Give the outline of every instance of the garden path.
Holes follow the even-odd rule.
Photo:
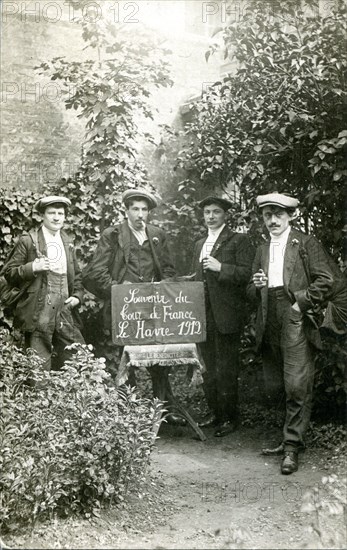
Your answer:
[[[148,494],[143,491],[129,496],[126,508],[106,512],[91,521],[70,520],[36,528],[32,536],[18,536],[6,541],[10,546],[18,548],[119,548],[134,549],[175,548],[192,549],[239,548],[260,549],[275,548],[282,549],[321,548],[318,536],[308,532],[309,525],[314,523],[314,516],[300,511],[303,495],[308,490],[318,488],[319,499],[326,502],[327,496],[321,482],[323,477],[341,468],[342,464],[338,450],[328,452],[321,449],[307,450],[301,458],[299,471],[291,476],[283,476],[280,472],[280,457],[263,457],[259,451],[265,441],[274,444],[281,432],[274,430],[264,434],[261,427],[251,428],[241,427],[239,431],[222,439],[213,437],[213,430],[206,430],[207,440],[203,442],[196,440],[189,428],[175,428],[164,424],[152,456],[152,480]],[[323,547],[344,548],[346,532],[342,516],[329,516],[322,510],[320,525],[325,542]]]

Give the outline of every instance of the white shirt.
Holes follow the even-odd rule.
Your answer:
[[[46,243],[47,252],[47,256],[49,260],[50,264],[50,271],[61,274],[67,274],[67,265],[65,249],[59,231],[53,235],[45,226],[42,226],[43,235]]]
[[[128,225],[130,229],[138,241],[141,247],[145,241],[149,239],[148,238],[146,231],[146,227],[144,223],[143,225],[143,229],[139,230],[135,229],[128,219]]]
[[[214,245],[225,226],[225,224],[224,224],[216,230],[214,231],[210,229],[208,230],[208,234],[207,238],[202,247],[202,249],[200,255],[199,262],[200,262],[206,257],[210,255],[212,251]]]
[[[291,230],[291,227],[288,227],[280,236],[271,235],[271,238],[269,252],[268,280],[268,286],[271,287],[283,286],[283,275],[284,257],[289,234]]]

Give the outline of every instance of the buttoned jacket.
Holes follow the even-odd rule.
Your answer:
[[[41,227],[38,229],[32,229],[27,233],[23,233],[16,244],[14,252],[6,267],[4,275],[10,285],[20,287],[27,282],[31,282],[26,291],[19,301],[14,312],[14,326],[28,333],[34,331],[37,325],[39,314],[43,307],[47,289],[47,272],[33,273],[33,261],[41,255],[47,255],[47,247]],[[62,230],[60,233],[66,255],[67,269],[67,279],[69,295],[77,297],[81,304],[83,299],[83,290],[81,272],[76,257],[75,249],[72,236]],[[78,326],[80,322],[76,307],[72,311]]]
[[[86,289],[100,298],[104,300],[104,322],[106,327],[111,327],[111,292],[112,284],[116,283],[119,284],[123,282],[126,272],[130,254],[131,235],[127,220],[122,223],[118,225],[107,228],[102,234],[92,259],[83,271],[83,283]],[[166,236],[163,230],[152,225],[147,224],[146,230],[153,259],[156,280],[160,280],[170,278],[175,276],[175,269],[171,260],[167,242]]]
[[[242,330],[246,317],[246,288],[251,272],[254,250],[247,235],[231,231],[226,225],[216,240],[210,254],[221,263],[221,271],[217,272],[210,270],[203,272],[200,260],[200,254],[207,235],[196,242],[191,269],[196,273],[195,280],[205,280],[209,301],[217,328],[222,334],[234,333]]]
[[[296,301],[303,314],[325,304],[333,287],[336,276],[333,272],[327,254],[319,242],[314,237],[291,228],[284,254],[283,277],[283,288],[293,305]],[[256,289],[252,281],[250,281],[247,290],[248,299],[258,304],[256,327],[256,339],[259,347],[263,337],[268,313],[268,285],[260,289]],[[270,240],[258,247],[252,269],[253,274],[262,269],[268,276]],[[306,256],[306,270],[303,261],[303,249]]]

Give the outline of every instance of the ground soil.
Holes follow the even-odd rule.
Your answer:
[[[264,442],[264,431],[260,428],[241,428],[235,433],[222,438],[213,438],[213,429],[205,430],[207,439],[204,443],[196,439],[190,428],[180,428],[163,425],[152,456],[150,481],[147,485],[131,492],[125,505],[102,513],[99,518],[58,520],[50,524],[37,526],[31,534],[27,532],[6,538],[6,544],[13,548],[130,548],[250,548],[255,549],[276,548],[280,549],[317,548],[345,548],[346,534],[342,515],[329,516],[323,509],[320,514],[320,528],[324,539],[321,545],[319,535],[308,530],[317,523],[314,514],[301,512],[302,498],[306,491],[318,488],[320,500],[328,499],[321,479],[342,466],[341,457],[338,453],[317,449],[307,450],[300,458],[300,470],[288,477],[280,474],[280,457],[264,457],[259,452]],[[265,433],[267,441],[276,441],[280,432]]]
[[[314,446],[316,438],[312,437],[306,453],[301,454],[299,471],[289,476],[280,474],[280,457],[266,457],[260,453],[262,446],[276,446],[281,440],[281,428],[283,421],[283,411],[275,409],[271,411],[260,405],[261,379],[254,370],[240,380],[241,412],[241,425],[236,432],[222,438],[215,438],[213,428],[205,429],[206,441],[199,441],[190,427],[173,427],[163,422],[152,454],[146,484],[133,488],[125,502],[90,519],[72,518],[37,525],[32,532],[27,530],[4,537],[4,541],[10,548],[41,549],[65,548],[92,549],[225,549],[234,548],[263,549],[346,548],[346,520],[330,502],[336,503],[336,498],[329,496],[321,480],[335,473],[340,481],[345,475],[344,443],[331,444],[334,439],[328,423],[328,448]],[[194,387],[187,383],[186,374],[182,368],[170,377],[174,392],[196,420],[206,412],[206,404],[201,386]],[[301,511],[302,504],[308,491],[315,493],[317,505],[310,513]],[[137,380],[140,393],[148,394],[151,385],[146,370]],[[338,498],[347,498],[338,490]]]

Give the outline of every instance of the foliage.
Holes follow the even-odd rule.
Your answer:
[[[140,139],[153,140],[148,132],[141,132],[137,123],[141,117],[153,118],[147,101],[153,88],[170,85],[165,52],[153,37],[139,32],[135,40],[133,34],[125,29],[117,29],[103,20],[93,21],[84,17],[80,23],[88,57],[82,61],[69,61],[61,57],[43,63],[37,68],[40,73],[60,82],[67,109],[74,109],[85,122],[86,132],[80,170],[70,178],[43,187],[42,193],[66,195],[72,200],[72,208],[66,225],[73,228],[77,255],[82,268],[89,261],[101,232],[106,225],[119,222],[122,218],[123,207],[120,197],[123,190],[146,182],[146,174],[142,165],[137,159],[137,144]],[[5,245],[1,249],[0,264],[3,262],[14,240],[22,231],[30,229],[32,207],[39,195],[28,190],[9,189],[0,191],[0,209],[5,223],[1,226],[0,242]],[[87,341],[95,345],[97,352],[106,356],[113,370],[118,360],[119,351],[112,344],[110,335],[104,333],[100,316],[101,305],[88,293],[81,309],[85,328],[84,334]],[[11,319],[2,311],[0,321],[7,326],[11,326]],[[75,10],[82,9],[85,2],[73,3]]]
[[[344,197],[344,183],[347,173],[344,160],[347,144],[344,113],[347,92],[346,87],[347,53],[344,44],[346,33],[346,6],[342,1],[329,5],[329,12],[320,13],[317,2],[265,2],[254,1],[247,4],[249,11],[240,21],[229,23],[222,30],[225,58],[234,62],[236,69],[214,85],[193,105],[192,122],[187,125],[187,144],[179,158],[179,165],[187,170],[188,177],[206,187],[226,187],[230,182],[240,190],[243,210],[253,211],[255,195],[276,189],[299,197],[307,228],[322,240],[336,257],[341,255]],[[217,48],[213,46],[207,56]]]
[[[82,27],[82,36],[91,57],[82,61],[69,61],[61,57],[42,63],[39,68],[40,73],[60,82],[65,96],[65,105],[67,109],[75,109],[80,117],[84,119],[86,127],[86,134],[83,146],[82,171],[87,190],[92,191],[102,208],[101,228],[112,219],[121,207],[120,193],[124,190],[147,182],[145,169],[137,159],[137,146],[139,139],[154,141],[149,133],[141,131],[137,121],[144,117],[154,118],[147,101],[153,88],[171,84],[165,59],[166,51],[160,48],[158,43],[153,36],[145,33],[138,33],[135,40],[133,33],[124,29],[119,29],[106,21],[91,22],[83,19],[81,23]]]
[[[339,425],[331,422],[322,425],[317,422],[311,422],[307,435],[308,444],[313,447],[325,448],[331,451],[338,448],[340,456],[344,456],[347,449],[347,433],[343,424]]]
[[[329,340],[324,341],[324,349],[318,356],[316,362],[315,391],[315,401],[314,405],[316,415],[326,419],[330,417],[344,421],[347,389],[346,376],[346,360],[347,356],[346,345],[346,338],[336,339],[332,338]]]
[[[34,523],[38,518],[51,517],[55,514],[83,513],[87,517],[97,515],[100,508],[123,500],[129,489],[137,490],[140,483],[145,480],[147,466],[154,441],[153,424],[158,421],[162,405],[157,402],[138,398],[134,390],[127,386],[117,390],[110,382],[110,375],[105,371],[105,359],[96,359],[87,346],[75,345],[72,357],[59,372],[43,372],[41,359],[33,353],[26,355],[14,346],[6,332],[1,330],[2,355],[0,361],[1,406],[2,411],[1,426],[0,484],[2,497],[0,524],[4,530],[23,523]]]
[[[162,222],[157,224],[164,227],[170,237],[172,242],[179,246],[179,263],[184,275],[190,271],[193,251],[194,247],[194,242],[203,235],[204,227],[200,219],[201,215],[199,211],[198,204],[197,191],[194,182],[189,179],[180,183],[178,187],[179,196],[173,199],[162,211]]]
[[[324,494],[316,487],[308,491],[303,495],[303,499],[300,512],[308,514],[309,522],[309,531],[312,535],[312,539],[311,543],[313,548],[345,548],[345,537],[343,533],[336,529],[332,530],[326,527],[330,516],[341,516],[346,519],[347,507],[347,503],[346,499],[347,491],[347,482],[346,478],[337,477],[336,473],[322,478],[322,485],[325,490]],[[345,531],[345,520],[344,525],[343,531]]]
[[[191,104],[191,120],[185,125],[186,143],[178,156],[177,169],[185,170],[186,176],[179,185],[179,197],[175,206],[177,223],[189,210],[191,225],[180,235],[185,241],[185,248],[189,249],[189,237],[196,232],[195,219],[192,213],[201,192],[208,193],[223,189],[227,192],[231,189],[236,192],[235,208],[231,217],[231,226],[246,226],[255,245],[261,242],[263,229],[255,207],[255,196],[276,190],[297,196],[301,204],[302,222],[306,230],[319,238],[337,261],[344,260],[344,220],[347,137],[344,113],[346,98],[347,50],[343,47],[347,29],[346,21],[347,7],[343,2],[330,3],[328,11],[314,1],[273,2],[265,3],[257,0],[249,2],[241,20],[226,23],[223,28],[216,29],[215,36],[219,36],[223,45],[225,61],[234,65],[232,71],[210,87],[201,98]],[[342,412],[346,391],[343,383],[345,356],[342,344],[328,342],[325,351],[317,358],[316,397],[316,409],[339,416]],[[254,339],[247,334],[241,348],[245,362],[257,366],[257,358],[254,353]],[[207,53],[206,59],[221,47],[215,43]],[[191,207],[187,206],[187,187],[193,182],[188,200]]]

